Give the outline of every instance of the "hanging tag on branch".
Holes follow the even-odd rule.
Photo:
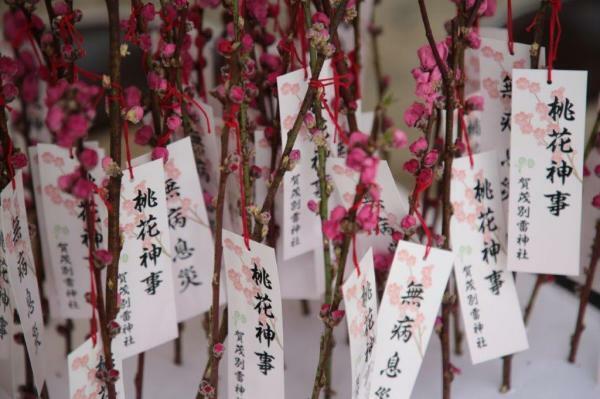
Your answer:
[[[513,85],[509,214],[508,235],[508,266],[511,271],[566,275],[577,275],[579,270],[582,188],[585,124],[587,71],[552,71],[553,83],[547,83],[547,73],[543,70],[515,69],[513,73]]]
[[[528,343],[525,328],[512,273],[507,270],[506,255],[506,224],[501,202],[500,185],[497,168],[497,151],[492,151],[475,155],[475,166],[471,169],[468,157],[459,158],[454,161],[451,188],[451,200],[454,211],[454,215],[451,221],[451,232],[453,251],[457,257],[455,265],[455,276],[471,359],[474,364],[528,349]]]

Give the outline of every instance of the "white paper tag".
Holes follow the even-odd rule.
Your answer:
[[[172,273],[171,251],[165,190],[165,177],[162,158],[133,168],[134,179],[130,180],[129,175],[125,174],[122,180],[120,210],[120,227],[124,240],[119,263],[118,287],[121,306],[116,319],[121,324],[121,332],[113,339],[112,348],[117,358],[124,359],[140,353],[176,338],[178,334],[175,299],[175,288]]]
[[[225,230],[223,232],[224,268],[227,284],[228,306],[229,346],[227,350],[228,358],[228,398],[252,398],[279,399],[284,397],[284,365],[282,309],[280,288],[274,249],[250,240],[250,251],[246,248],[243,237]]]
[[[514,56],[509,53],[506,39],[483,38],[479,52],[481,90],[480,93],[484,101],[484,111],[478,113],[479,129],[481,134],[475,142],[480,152],[498,150],[500,166],[499,174],[502,185],[501,196],[505,214],[508,207],[508,187],[510,162],[508,158],[510,149],[511,115],[512,81],[512,68],[530,68],[530,46],[519,43],[514,43]],[[540,48],[542,60],[544,55],[544,48]]]
[[[38,392],[42,391],[46,375],[45,360],[46,362],[45,349],[44,326],[42,316],[42,307],[37,280],[34,260],[32,252],[23,189],[22,174],[19,170],[14,177],[15,189],[13,183],[9,183],[0,194],[1,208],[1,216],[3,244],[6,249],[6,261],[8,265],[8,275],[16,308],[19,314],[24,336],[34,375],[34,381]]]
[[[400,240],[396,250],[378,315],[374,365],[369,398],[392,398],[397,399],[410,398],[432,332],[435,324],[436,318],[455,257],[451,252],[434,248],[430,250],[429,256],[424,260],[425,246]]]
[[[90,319],[92,310],[90,304],[85,301],[85,293],[89,290],[90,282],[88,238],[85,209],[83,201],[64,191],[58,186],[58,181],[61,176],[74,172],[79,165],[77,158],[71,158],[68,149],[49,144],[39,144],[37,148],[38,158],[38,167],[41,189],[44,234],[49,254],[48,261],[57,290],[60,315],[65,318],[82,319]],[[97,249],[107,248],[107,212],[104,203],[98,196],[94,195],[96,222],[95,244]],[[99,163],[90,173],[90,177],[99,185],[104,173]],[[97,150],[100,160],[103,156],[103,151],[91,143],[89,147]]]
[[[513,74],[511,153],[508,240],[508,268],[513,271],[567,275],[577,275],[579,271],[582,185],[585,125],[587,72],[553,70],[551,84],[547,83],[547,71],[514,69]]]
[[[360,275],[354,270],[343,285],[343,294],[349,333],[352,377],[352,399],[368,399],[370,390],[373,361],[373,352],[377,330],[377,291],[372,250],[370,248],[359,263]]]
[[[284,246],[283,253],[285,261],[310,251],[317,247],[319,241],[314,233],[320,230],[318,215],[308,209],[307,202],[312,199],[318,202],[318,186],[314,184],[318,179],[314,167],[315,148],[308,131],[303,124],[293,147],[300,151],[300,159],[293,170],[285,173],[283,180],[283,205],[284,213],[283,222],[281,226]],[[292,128],[300,109],[302,101],[309,86],[310,73],[306,80],[303,68],[278,77],[277,82],[282,143],[286,143],[288,133]],[[332,144],[335,133],[335,126],[326,111],[322,113],[327,123],[328,141]],[[319,79],[331,78],[333,74],[330,59],[324,65]],[[331,101],[334,96],[334,85],[325,86],[325,98],[331,109]],[[335,150],[331,144],[330,149]]]
[[[12,339],[13,311],[11,300],[12,295],[9,281],[8,266],[6,259],[6,247],[3,236],[0,239],[0,359],[8,359],[10,356],[10,347]]]
[[[211,281],[214,252],[213,238],[211,233],[203,194],[194,159],[190,138],[186,137],[168,145],[169,157],[164,166],[165,174],[165,191],[167,199],[169,231],[170,235],[173,278],[175,282],[175,295],[177,310],[177,321],[183,321],[206,311],[210,308],[212,295]],[[133,163],[137,166],[151,160],[150,153],[135,159]]]
[[[263,129],[257,129],[254,133],[255,165],[260,168],[260,176],[256,178],[254,188],[255,186],[255,202],[257,206],[261,207],[266,197],[268,189],[268,183],[271,172],[271,162],[272,156],[271,145],[266,137]]]
[[[81,399],[85,398],[94,399],[102,399],[108,397],[108,391],[104,382],[97,378],[97,371],[106,371],[102,341],[98,333],[98,337],[95,347],[91,338],[87,340],[80,346],[68,355],[67,361],[68,363],[69,399]],[[115,370],[119,371],[119,378],[115,383],[116,399],[125,399],[125,393],[123,379],[124,379],[121,360],[115,359]]]
[[[497,152],[493,151],[474,155],[474,168],[470,167],[469,157],[458,158],[453,163],[451,199],[454,215],[451,221],[452,248],[457,257],[455,265],[455,275],[466,334],[472,360],[474,364],[528,349],[527,337],[512,273],[506,269],[506,225],[501,202],[500,185],[497,168]]]
[[[51,268],[50,261],[50,254],[48,240],[45,223],[42,195],[42,191],[39,172],[39,162],[37,149],[37,145],[29,147],[29,165],[31,174],[36,213],[38,234],[40,242],[42,257],[40,260],[43,264],[45,270],[51,270],[45,276],[44,288],[48,302],[50,313],[50,318],[56,318],[61,311],[58,297],[58,293]]]

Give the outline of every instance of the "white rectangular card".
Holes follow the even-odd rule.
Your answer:
[[[317,247],[320,242],[315,232],[320,230],[318,215],[308,209],[307,204],[310,199],[318,200],[318,186],[314,183],[318,181],[314,166],[315,148],[307,128],[303,125],[295,141],[294,148],[300,151],[300,159],[295,168],[284,175],[283,182],[283,201],[284,217],[281,225],[283,241],[283,255],[285,260],[301,255]],[[303,68],[278,77],[277,81],[282,142],[284,147],[287,140],[287,134],[292,128],[300,109],[303,100],[309,86],[310,74],[305,80],[305,73]],[[322,112],[327,124],[328,142],[333,143],[336,128],[327,112]],[[319,79],[327,79],[333,76],[330,60],[324,64],[321,74]],[[330,105],[335,93],[333,85],[327,85],[325,89],[325,99]]]
[[[42,307],[36,275],[35,265],[32,250],[23,191],[22,172],[18,171],[14,178],[13,183],[9,183],[0,194],[2,235],[6,251],[6,261],[8,265],[8,277],[16,308],[19,314],[28,353],[30,358],[34,376],[34,381],[38,392],[42,391],[46,375],[46,365],[44,329],[42,314]]]
[[[177,321],[183,321],[206,311],[210,308],[212,295],[211,281],[214,258],[214,246],[213,239],[209,224],[202,188],[196,167],[190,138],[186,137],[168,145],[169,157],[164,166],[165,172],[165,191],[167,199],[168,219],[171,246],[170,250],[172,261],[172,272],[175,283],[175,295],[177,310]],[[137,165],[150,161],[150,153],[135,159],[133,163]]]
[[[171,255],[171,250],[165,189],[165,176],[162,158],[133,168],[134,180],[126,173],[122,179],[120,210],[120,227],[124,240],[119,263],[118,287],[121,304],[117,319],[121,326],[121,332],[113,339],[112,348],[116,357],[123,359],[130,357],[176,338],[178,333]]]
[[[108,391],[104,382],[97,378],[97,372],[106,371],[102,341],[98,333],[97,341],[95,347],[91,337],[67,356],[68,365],[69,399],[81,399],[85,398],[102,399],[108,397]],[[115,370],[119,371],[119,378],[115,383],[116,399],[125,399],[125,393],[123,381],[124,379],[122,367],[122,362],[114,358]]]
[[[6,259],[6,247],[3,234],[0,234],[0,359],[8,359],[10,356],[10,347],[12,339],[13,311],[11,300],[12,295],[9,282],[8,265]]]
[[[451,252],[432,248],[427,259],[423,259],[426,250],[425,246],[400,240],[397,247],[380,307],[377,322],[377,331],[374,364],[369,398],[392,398],[397,399],[410,398],[434,325],[455,257]]]
[[[38,144],[37,148],[40,185],[43,214],[42,228],[46,229],[42,233],[45,238],[49,257],[47,260],[56,286],[60,315],[65,318],[82,319],[90,319],[92,310],[89,303],[85,301],[85,292],[89,291],[90,281],[88,237],[85,208],[83,201],[64,191],[58,185],[58,181],[61,176],[74,172],[79,166],[78,158],[70,156],[69,150],[52,144]],[[96,222],[95,244],[97,249],[107,248],[107,209],[98,195],[94,195]],[[97,167],[90,171],[91,178],[99,185],[104,174],[99,162]],[[85,145],[96,150],[101,160],[104,152],[92,143]]]
[[[229,347],[226,352],[228,357],[228,398],[252,398],[279,399],[284,397],[284,362],[283,329],[281,295],[275,253],[272,248],[253,241],[248,242],[250,249],[246,248],[243,237],[225,230],[223,230],[223,246],[224,268],[227,284],[228,305]]]
[[[354,269],[342,287],[349,334],[352,377],[352,399],[368,399],[371,382],[372,370],[374,358],[373,353],[377,328],[377,314],[378,310],[377,297],[377,291],[374,267],[373,253],[370,248],[359,263],[360,274]]]
[[[500,189],[501,186],[497,169],[497,151],[491,151],[474,155],[474,167],[471,169],[469,157],[456,158],[453,165],[451,198],[454,214],[451,220],[451,235],[453,252],[458,256],[455,265],[455,275],[466,334],[472,361],[475,364],[524,350],[528,348],[526,332],[512,273],[506,269],[506,224],[503,212]]]
[[[511,151],[508,240],[508,268],[513,271],[567,275],[578,275],[579,268],[582,186],[585,126],[587,72],[554,70],[552,74],[552,83],[547,83],[548,71],[538,70],[514,69],[513,73]]]

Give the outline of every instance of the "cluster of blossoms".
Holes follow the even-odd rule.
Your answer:
[[[310,41],[311,45],[321,53],[327,57],[331,57],[335,51],[335,46],[330,41],[329,27],[330,21],[326,14],[318,12],[311,17],[312,25],[306,36]]]
[[[101,91],[99,87],[94,85],[90,85],[82,81],[77,81],[73,83],[69,83],[66,79],[60,79],[53,85],[48,87],[45,102],[48,109],[46,120],[46,125],[54,137],[57,145],[67,148],[71,148],[81,139],[85,137],[96,115],[96,107]]]
[[[417,178],[417,185],[424,187],[429,186],[432,182],[434,178],[436,165],[439,157],[439,151],[435,148],[428,151],[428,144],[425,137],[420,137],[409,146],[410,153],[414,156],[403,164],[403,169]]]

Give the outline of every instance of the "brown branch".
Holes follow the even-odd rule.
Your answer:
[[[121,165],[121,109],[119,101],[121,94],[120,90],[121,76],[120,34],[119,0],[106,0],[109,25],[109,58],[111,87],[109,101],[110,145],[110,156],[117,165]],[[106,302],[105,306],[106,318],[108,322],[114,320],[118,312],[118,305],[117,301],[118,293],[118,274],[121,245],[119,226],[120,194],[122,173],[110,176],[108,191],[110,204],[113,211],[109,213],[108,222],[108,249],[112,256],[112,261],[108,266],[106,276]],[[114,368],[111,346],[111,339],[104,338],[107,334],[103,332],[104,350],[106,366],[108,370]],[[116,399],[116,395],[114,383],[107,382],[109,399]],[[102,331],[107,329],[107,325],[100,325]]]

